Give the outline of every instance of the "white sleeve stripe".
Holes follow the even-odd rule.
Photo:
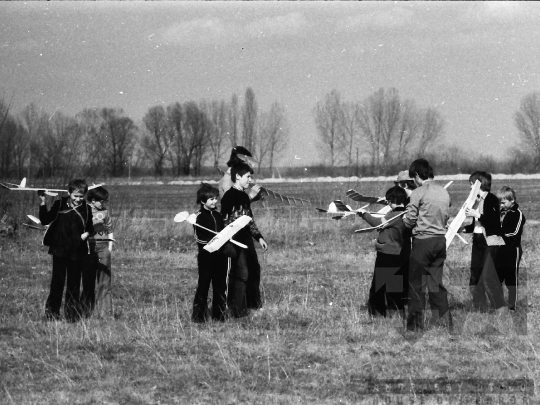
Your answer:
[[[519,220],[517,224],[517,226],[514,232],[505,234],[506,237],[516,236],[518,233],[521,227],[522,220],[522,216],[523,216],[521,211],[519,210],[518,209],[519,213]]]

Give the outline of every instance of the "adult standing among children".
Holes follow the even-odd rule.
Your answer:
[[[446,189],[434,182],[430,177],[430,166],[428,161],[424,159],[416,159],[409,168],[409,176],[413,178],[417,187],[411,194],[406,213],[403,219],[405,226],[412,229],[413,238],[409,268],[409,311],[407,321],[407,330],[412,331],[422,330],[424,326],[425,293],[428,293],[432,314],[431,325],[452,327],[448,301],[447,291],[443,284],[443,267],[446,256],[446,225],[449,217],[450,197]]]
[[[246,288],[246,296],[247,308],[252,309],[258,309],[262,307],[262,300],[260,290],[260,282],[261,268],[255,248],[254,243],[248,244],[248,250],[246,253],[246,260],[249,271],[249,276]],[[231,179],[231,168],[240,163],[246,163],[253,169],[253,161],[251,152],[242,146],[236,146],[232,149],[229,161],[227,163],[228,169],[218,184],[220,199],[222,199],[225,193],[232,187],[235,182]],[[254,185],[253,187],[243,190],[248,196],[251,202],[255,202],[262,198],[260,186]]]

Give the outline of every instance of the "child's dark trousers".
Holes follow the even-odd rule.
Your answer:
[[[219,253],[212,254],[214,260],[206,256],[211,256],[205,252],[198,256],[198,284],[193,304],[192,320],[195,322],[202,322],[206,321],[208,306],[207,301],[210,284],[212,284],[213,293],[212,302],[212,319],[219,321],[225,320],[226,302],[226,284],[228,259]]]
[[[403,258],[399,255],[394,255],[378,252],[376,257],[374,273],[369,293],[368,308],[370,315],[375,316],[387,316],[387,310],[403,310],[405,305],[408,292],[408,274],[404,274],[404,271],[408,271],[408,265],[404,267]]]
[[[508,303],[510,308],[514,309],[516,304],[517,297],[519,266],[522,255],[522,250],[521,246],[516,247],[512,246],[501,246],[497,252],[496,265],[499,280],[501,284],[506,284],[508,291]]]
[[[45,314],[48,320],[59,320],[64,286],[66,284],[64,311],[65,317],[69,322],[76,322],[81,317],[80,295],[81,273],[87,261],[87,257],[76,261],[63,258],[53,255],[52,277],[50,287],[50,293],[46,302]]]

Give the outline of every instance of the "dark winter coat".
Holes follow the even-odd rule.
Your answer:
[[[69,197],[63,197],[61,200],[56,200],[49,211],[45,205],[40,206],[39,215],[39,219],[43,225],[49,225],[43,240],[43,244],[50,247],[48,253],[53,255],[71,260],[79,260],[89,253],[88,239],[83,241],[80,236],[86,232],[94,236],[94,231],[92,217],[92,209],[84,202],[76,208],[68,207],[68,201]]]

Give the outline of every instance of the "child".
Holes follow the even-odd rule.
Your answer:
[[[91,210],[84,201],[87,188],[86,180],[74,179],[68,183],[68,196],[55,201],[51,209],[47,210],[44,192],[39,191],[38,195],[40,199],[39,218],[43,225],[50,225],[44,236],[43,244],[50,247],[48,253],[53,256],[52,275],[49,294],[46,304],[45,312],[47,320],[59,320],[64,286],[67,280],[64,311],[66,319],[71,322],[77,321],[80,317],[81,312],[80,303],[80,295],[81,273],[89,258],[88,237],[94,234]]]
[[[90,250],[91,254],[90,261],[88,268],[83,271],[82,280],[82,300],[84,315],[87,317],[91,315],[95,305],[97,305],[97,316],[100,318],[113,318],[113,314],[111,290],[112,273],[111,272],[111,255],[113,242],[103,239],[113,239],[112,221],[109,211],[105,205],[107,203],[109,195],[108,191],[102,187],[98,187],[88,191],[87,200],[92,210],[93,223],[95,235],[89,239]],[[97,275],[97,291],[95,292],[96,277]]]
[[[391,220],[404,211],[404,204],[408,198],[405,189],[397,185],[388,190],[385,197],[393,210],[382,218],[377,218],[364,211],[360,212],[361,217],[372,226],[378,226],[383,222],[390,221],[387,226],[380,230],[376,244],[377,254],[372,282],[369,294],[368,309],[371,316],[381,316],[386,317],[386,309],[403,311],[407,299],[408,289],[408,265],[411,247],[411,232],[404,224],[402,218]]]
[[[507,186],[502,186],[496,195],[500,199],[502,235],[505,245],[499,247],[496,260],[497,266],[497,271],[500,282],[506,284],[508,291],[508,302],[510,311],[516,309],[518,279],[519,265],[522,255],[521,238],[526,220],[516,201],[515,191],[511,188]]]
[[[415,185],[414,179],[410,178],[408,169],[403,171],[399,172],[399,173],[395,182],[394,180],[394,184],[402,188],[406,191],[407,195],[407,202],[403,205],[405,206],[408,204],[411,193],[412,194],[413,190],[417,188],[416,183]]]
[[[499,200],[494,194],[490,193],[491,187],[491,174],[483,171],[476,171],[469,177],[471,188],[478,179],[481,184],[476,209],[470,208],[466,210],[466,215],[474,218],[471,224],[460,228],[460,232],[473,233],[473,239],[471,259],[471,275],[469,285],[474,308],[481,311],[488,311],[486,294],[493,309],[500,313],[506,312],[507,308],[501,284],[496,271],[495,264],[498,249],[505,244],[502,235],[500,216]]]
[[[247,245],[249,249],[236,248],[237,256],[232,270],[228,296],[232,315],[236,317],[246,316],[248,308],[259,309],[262,305],[260,293],[260,268],[253,240],[258,240],[263,250],[267,250],[268,246],[253,220],[234,236],[237,241]],[[226,225],[242,215],[247,215],[253,218],[250,199],[245,192],[251,182],[251,177],[253,170],[248,164],[241,162],[231,167],[231,176],[234,181],[233,186],[225,193],[221,202],[221,211]]]
[[[443,267],[446,256],[446,225],[449,217],[450,197],[447,191],[433,181],[433,170],[426,159],[416,159],[409,168],[409,174],[418,187],[411,193],[410,200],[403,221],[405,225],[412,230],[413,239],[409,267],[409,312],[407,320],[407,331],[417,331],[424,328],[424,318],[425,294],[427,290],[432,311],[432,318],[430,323],[435,325],[452,327],[449,309],[447,291],[442,282],[443,276]]]
[[[208,290],[211,282],[213,290],[212,311],[212,319],[222,322],[225,318],[226,305],[225,301],[227,272],[230,267],[230,261],[226,255],[233,256],[235,252],[229,241],[220,250],[211,253],[203,249],[205,245],[214,238],[215,234],[194,225],[194,232],[198,247],[198,284],[193,304],[192,322],[206,322]],[[196,203],[200,205],[200,209],[197,214],[196,223],[215,232],[220,232],[224,227],[222,215],[216,209],[217,199],[219,190],[207,184],[203,183],[197,193]]]
[[[229,190],[234,183],[231,176],[231,167],[238,163],[245,163],[250,164],[252,155],[247,149],[242,146],[236,146],[232,149],[229,161],[227,163],[228,169],[220,180],[218,185],[220,198],[223,198],[225,192]],[[250,189],[246,191],[252,202],[254,202],[262,198],[260,186],[256,185]]]

